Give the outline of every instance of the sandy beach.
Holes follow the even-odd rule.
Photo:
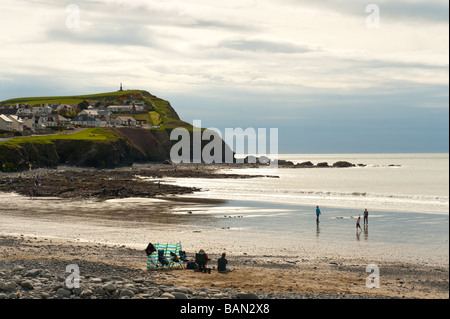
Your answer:
[[[0,233],[0,293],[6,298],[70,298],[78,297],[120,298],[119,286],[111,293],[102,293],[98,283],[90,283],[91,278],[100,278],[103,285],[113,282],[117,285],[134,285],[133,298],[144,299],[164,298],[177,287],[190,299],[236,298],[238,294],[250,294],[254,297],[269,299],[409,298],[432,299],[449,299],[449,286],[448,253],[442,252],[442,257],[434,252],[430,259],[426,254],[402,249],[409,246],[392,246],[355,238],[351,231],[350,237],[327,237],[339,228],[350,226],[353,230],[353,221],[336,219],[332,216],[325,219],[320,234],[314,223],[313,232],[299,235],[302,240],[298,242],[291,235],[278,232],[273,242],[264,242],[269,238],[265,231],[253,231],[245,225],[258,219],[239,218],[246,213],[245,208],[235,207],[230,216],[223,216],[224,207],[220,201],[204,198],[185,198],[196,189],[157,183],[164,176],[201,176],[205,178],[250,178],[246,176],[215,175],[215,169],[200,171],[195,167],[176,168],[161,166],[153,170],[125,169],[112,172],[80,169],[60,170],[42,170],[1,176],[2,207]],[[209,274],[198,273],[191,270],[146,271],[145,246],[152,240],[171,243],[181,240],[191,260],[198,248],[205,248],[211,260],[210,268],[216,267],[221,253],[226,251],[229,264],[235,271],[225,275],[214,270]],[[70,264],[78,264],[87,293],[57,294],[66,275],[64,267]],[[28,290],[19,284],[9,287],[8,283],[22,281],[20,275],[37,268],[48,276],[44,282],[34,279],[26,284],[35,286]],[[376,264],[380,271],[380,288],[368,288],[366,266]],[[33,186],[37,173],[42,181],[39,195],[32,199],[26,197],[28,188]],[[130,178],[130,174],[155,177],[151,180]],[[118,185],[122,186],[127,192],[117,193]],[[48,278],[60,284],[47,285]],[[374,225],[370,233],[378,232],[378,227]],[[7,181],[14,178],[12,186]],[[72,199],[67,198],[69,191]]]
[[[233,272],[226,274],[220,274],[214,270],[210,274],[178,269],[158,271],[146,269],[146,257],[144,251],[121,246],[63,241],[52,238],[36,238],[20,236],[0,236],[0,282],[5,281],[4,277],[17,265],[25,266],[26,270],[35,269],[45,264],[45,268],[59,276],[61,282],[67,274],[63,265],[80,264],[80,276],[106,278],[113,275],[109,267],[116,267],[120,270],[113,274],[135,280],[143,278],[157,284],[164,285],[171,284],[177,287],[184,287],[199,291],[213,289],[219,298],[224,298],[220,292],[253,293],[259,298],[272,299],[290,299],[303,298],[326,299],[353,298],[402,298],[449,299],[448,268],[425,266],[414,264],[379,261],[380,273],[380,288],[367,288],[366,283],[366,272],[367,261],[362,259],[343,259],[338,256],[324,256],[319,260],[298,260],[281,256],[227,256]],[[217,254],[210,254],[211,262],[210,267],[216,266]],[[96,265],[83,270],[84,261]],[[27,297],[26,288],[15,290],[16,293],[22,290],[21,295]],[[201,298],[207,295],[198,294],[191,298]],[[38,295],[39,287],[34,290],[34,296]],[[192,257],[195,252],[188,252],[188,256]],[[137,293],[136,298],[142,298]]]

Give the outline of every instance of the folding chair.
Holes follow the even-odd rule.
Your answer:
[[[147,269],[154,269],[179,268],[184,269],[185,260],[181,259],[180,253],[182,250],[181,243],[173,245],[167,244],[154,244],[155,251],[148,255],[147,264]]]

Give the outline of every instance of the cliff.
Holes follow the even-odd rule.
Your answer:
[[[132,116],[153,126],[151,129],[126,127],[108,128],[88,128],[64,134],[13,138],[0,143],[0,172],[29,170],[30,164],[33,168],[42,167],[54,168],[62,164],[80,167],[105,168],[111,169],[117,167],[130,166],[134,163],[162,162],[170,161],[170,152],[174,144],[179,141],[170,141],[170,135],[173,129],[180,127],[186,128],[190,132],[191,146],[193,137],[193,128],[191,124],[182,121],[175,110],[169,102],[142,90],[130,90],[117,92],[77,96],[24,98],[14,99],[0,102],[0,106],[23,104],[30,106],[41,104],[62,104],[69,103],[74,104],[87,101],[91,104],[106,106],[112,104],[121,104],[128,99],[133,99],[145,103],[146,109],[138,114],[126,114],[126,116]],[[230,150],[222,140],[222,154]],[[208,142],[202,141],[202,149]],[[190,154],[192,159],[192,148]]]

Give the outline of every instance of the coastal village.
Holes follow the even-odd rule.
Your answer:
[[[153,108],[132,94],[129,94],[120,99],[121,104],[107,103],[103,101],[84,101],[75,105],[69,104],[60,104],[51,103],[37,104],[33,105],[17,103],[13,105],[0,106],[0,131],[9,132],[19,135],[40,134],[46,134],[54,131],[72,129],[76,127],[88,128],[105,127],[137,127],[146,126],[150,127],[150,123],[145,120],[140,120],[136,119],[136,115],[141,114],[146,114]]]

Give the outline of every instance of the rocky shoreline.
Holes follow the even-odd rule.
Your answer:
[[[22,245],[22,251],[37,248],[46,251],[49,247],[56,248],[49,241],[47,245],[40,243],[38,246],[35,240],[22,237],[15,237],[0,236],[0,247],[4,249],[0,258],[0,299],[263,299],[334,298],[345,297],[339,295],[301,294],[284,294],[253,292],[246,292],[230,289],[214,289],[214,284],[209,288],[194,289],[175,285],[166,279],[176,277],[177,270],[155,271],[148,271],[124,265],[111,264],[91,261],[75,258],[55,259],[56,256],[45,258],[31,254],[26,258],[16,255],[12,251],[20,250]],[[104,245],[94,244],[87,248],[93,255],[100,254],[100,249],[103,254],[129,255],[142,254],[142,261],[144,262],[143,252],[139,252],[123,247],[116,248]],[[56,246],[60,253],[69,250],[73,250],[67,255],[77,255],[75,245],[68,244]],[[75,277],[72,272],[67,272],[71,265],[76,265],[80,271],[80,275]],[[80,282],[75,286],[75,278]],[[356,296],[347,296],[347,298],[356,298]]]
[[[222,179],[227,178],[234,179],[266,177],[271,178],[278,178],[278,176],[270,175],[263,175],[226,174],[218,172],[222,169],[249,168],[261,167],[261,163],[248,163],[246,158],[246,163],[238,164],[203,164],[199,165],[193,164],[136,164],[130,167],[111,169],[104,169],[84,168],[72,166],[60,166],[54,169],[50,168],[44,168],[12,173],[0,173],[0,192],[11,193],[32,197],[53,197],[69,199],[79,198],[84,199],[94,199],[105,200],[115,198],[124,198],[135,197],[154,198],[164,196],[189,194],[202,190],[194,187],[182,187],[159,182],[165,177],[184,178],[215,178]],[[280,168],[332,168],[365,167],[365,163],[356,165],[345,161],[340,161],[330,165],[323,163],[314,164],[309,162],[295,164],[289,161],[279,160],[278,164]]]
[[[375,299],[420,298],[448,298],[448,269],[433,268],[400,263],[384,265],[383,285],[391,287],[389,294],[385,289],[378,291],[365,289],[365,277],[358,279],[350,265],[345,265],[342,260],[334,259],[303,265],[301,272],[296,273],[291,260],[280,260],[268,263],[262,262],[260,257],[240,256],[232,259],[233,266],[238,267],[237,271],[227,275],[222,275],[213,270],[211,274],[196,273],[191,270],[178,269],[159,271],[145,269],[146,257],[144,251],[123,246],[112,246],[96,243],[78,243],[46,238],[36,238],[20,236],[0,236],[0,299],[181,299],[185,300],[222,299],[234,300],[251,299]],[[282,285],[284,277],[293,276],[288,280],[290,288],[284,291],[275,285],[262,289],[257,289],[258,283],[250,276],[271,276]],[[362,286],[349,289],[332,288],[330,283],[323,287],[308,287],[311,280],[316,284],[331,278],[336,282],[345,283],[347,274],[353,274],[350,287],[355,285]],[[295,285],[294,276],[298,276],[307,291],[296,291],[292,289]],[[247,280],[237,277],[238,283],[233,282],[234,275],[246,277]],[[80,275],[71,272],[75,264]],[[219,255],[210,255],[213,261]],[[414,289],[407,286],[415,283]]]
[[[239,290],[207,288],[195,289],[176,285],[172,283],[158,283],[154,280],[162,281],[169,277],[177,277],[169,271],[161,274],[100,263],[87,262],[79,260],[72,261],[87,274],[76,277],[80,282],[80,286],[76,286],[71,282],[67,283],[72,273],[64,272],[69,263],[63,261],[49,260],[15,260],[6,262],[0,261],[0,299],[147,299],[234,299],[238,300],[249,299],[379,299],[388,297],[379,297],[337,294],[289,293],[245,292]]]
[[[176,165],[153,164],[149,165],[135,165],[134,167],[109,170],[104,170],[70,167],[60,167],[56,169],[39,169],[16,173],[0,173],[0,192],[11,193],[32,197],[53,197],[69,199],[81,198],[86,199],[97,199],[104,200],[114,198],[120,198],[139,197],[152,198],[171,195],[182,195],[200,191],[200,188],[176,186],[160,182],[160,179],[167,177],[202,178],[255,178],[261,176],[252,176],[233,174],[221,174],[217,172],[224,166],[214,165]]]

